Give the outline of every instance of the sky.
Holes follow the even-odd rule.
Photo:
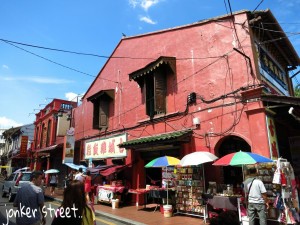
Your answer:
[[[46,1],[34,0],[21,1],[3,0],[1,4],[0,23],[0,128],[9,128],[34,123],[36,113],[55,98],[70,100],[77,100],[76,96],[84,94],[91,84],[106,61],[122,38],[122,35],[131,36],[189,24],[229,13],[228,0],[104,0],[75,1],[71,0],[51,0]],[[296,51],[300,56],[300,0],[231,0],[230,5],[233,12],[241,10],[264,10],[269,8],[288,36]],[[68,51],[97,55],[102,57],[74,54],[31,47],[27,46],[32,45]],[[300,74],[293,79],[294,83],[299,84],[300,80]],[[25,45],[16,44],[21,42]]]

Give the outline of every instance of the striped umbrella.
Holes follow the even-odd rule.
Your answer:
[[[164,156],[162,157],[156,158],[151,161],[147,164],[145,166],[146,168],[157,167],[161,167],[174,166],[179,164],[180,162],[180,160],[174,157],[168,156]]]
[[[255,153],[239,151],[240,152],[237,152],[226,155],[219,159],[214,162],[213,165],[220,166],[235,166],[252,164],[261,163],[273,162],[273,160],[271,159]]]
[[[162,157],[156,158],[149,162],[149,163],[145,165],[146,168],[157,167],[166,167],[166,173],[167,171],[167,167],[170,166],[174,166],[179,164],[180,162],[180,160],[174,157],[168,156],[164,156]],[[167,206],[168,204],[168,181],[167,183]]]

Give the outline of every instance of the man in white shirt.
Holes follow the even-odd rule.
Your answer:
[[[257,171],[255,167],[249,169],[249,178],[244,181],[245,192],[248,196],[248,207],[249,225],[254,225],[256,213],[256,211],[259,217],[260,225],[266,225],[267,223],[266,215],[265,210],[269,208],[269,206],[267,196],[266,189],[262,181],[256,177],[257,173]]]
[[[84,177],[82,168],[79,168],[78,173],[76,174],[74,179],[76,180],[80,180],[78,181],[84,182]]]

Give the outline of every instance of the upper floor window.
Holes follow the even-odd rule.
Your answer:
[[[93,104],[93,129],[104,129],[108,128],[108,124],[110,113],[110,108],[114,98],[114,90],[103,90],[92,96],[87,99],[87,100],[92,102]]]
[[[160,56],[156,61],[152,62],[144,67],[130,74],[129,75],[129,79],[137,82],[143,90],[144,95],[144,99],[146,107],[146,113],[151,119],[156,115],[162,114],[166,114],[167,111],[166,108],[167,82],[168,78],[171,75],[176,74],[176,58],[170,57]]]

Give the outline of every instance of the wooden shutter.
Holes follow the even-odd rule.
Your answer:
[[[154,73],[154,94],[155,104],[154,102],[155,114],[167,113],[166,112],[166,76],[159,71],[158,71]]]
[[[146,85],[145,84],[146,90],[146,114],[151,117],[155,116],[154,115],[154,85],[153,76],[150,76],[145,79]]]
[[[99,109],[99,128],[107,128],[108,126],[109,107],[109,100],[103,96],[100,100]]]
[[[99,103],[100,103],[99,99],[98,99],[94,101],[93,104],[93,129],[99,129],[99,106],[100,108]]]

